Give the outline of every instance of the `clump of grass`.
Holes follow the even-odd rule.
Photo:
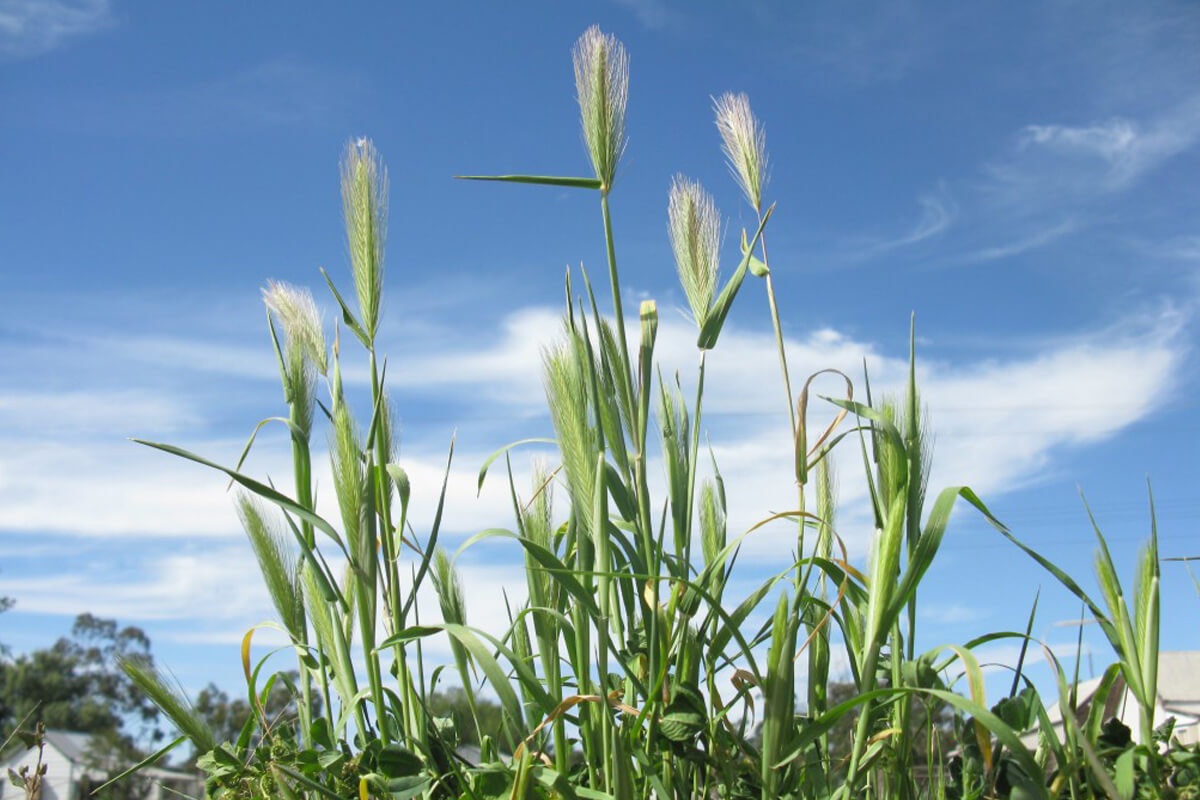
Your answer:
[[[418,533],[410,523],[411,484],[393,437],[394,416],[376,343],[381,311],[388,200],[387,169],[370,140],[351,141],[341,164],[343,208],[356,311],[325,276],[341,319],[368,356],[370,416],[356,421],[342,376],[342,338],[327,347],[320,314],[308,291],[272,282],[265,291],[269,330],[281,374],[295,473],[291,492],[170,445],[150,445],[223,472],[242,488],[238,508],[298,667],[299,682],[250,659],[251,630],[242,649],[248,696],[258,709],[280,680],[296,697],[297,714],[279,722],[255,715],[235,742],[215,743],[182,697],[155,674],[127,667],[200,752],[210,797],[359,798],[737,798],[1130,798],[1177,790],[1200,756],[1180,747],[1161,753],[1155,721],[1160,577],[1156,530],[1140,556],[1133,604],[1128,603],[1098,527],[1101,607],[1066,574],[1020,542],[967,486],[951,486],[926,503],[932,440],[916,382],[915,330],[910,330],[910,369],[903,401],[886,400],[859,402],[850,377],[827,370],[808,377],[794,395],[767,249],[765,132],[744,94],[724,94],[714,102],[717,127],[733,177],[756,214],[755,231],[743,230],[722,284],[721,217],[700,184],[677,176],[668,193],[668,231],[682,288],[697,326],[695,397],[656,369],[657,304],[641,304],[635,352],[629,349],[610,204],[624,148],[630,59],[616,38],[590,27],[575,45],[573,62],[590,178],[514,174],[474,179],[569,187],[599,193],[613,313],[604,315],[587,274],[578,294],[569,274],[562,332],[543,352],[543,376],[560,464],[535,467],[527,498],[520,498],[504,448],[513,507],[512,529],[492,527],[469,540],[505,538],[523,552],[529,602],[509,610],[510,629],[498,636],[471,627],[453,557],[438,544],[453,442],[431,527]],[[1032,612],[1024,634],[998,633],[920,653],[916,630],[918,593],[960,498],[1047,569],[1095,615],[1119,658],[1106,675],[1106,692],[1119,674],[1140,703],[1140,743],[1117,743],[1095,715],[1076,725],[1065,674],[1052,658],[1069,721],[1060,739],[1019,663],[1009,696],[989,707],[974,647],[1003,637],[1031,642]],[[729,501],[714,457],[710,479],[701,479],[705,365],[749,276],[762,280],[779,357],[797,504],[743,531],[729,531]],[[834,448],[862,462],[874,535],[867,564],[851,563],[838,532]],[[777,518],[795,524],[796,549],[780,554],[779,569],[742,597],[731,577],[744,539]],[[455,674],[481,751],[477,761],[456,753],[454,722],[434,712],[438,682]],[[341,519],[335,525],[313,503],[310,439],[316,428],[325,428]],[[812,436],[806,419],[812,382],[828,372],[845,382],[832,426]],[[426,663],[423,641],[448,636],[452,664]],[[442,621],[420,620],[416,598],[428,585],[437,597]],[[657,457],[665,465],[665,491],[653,497],[647,465]],[[832,679],[834,658],[848,664],[849,686]],[[1036,729],[1042,744],[1032,752],[1020,736]],[[483,724],[484,709],[498,710],[499,724]]]

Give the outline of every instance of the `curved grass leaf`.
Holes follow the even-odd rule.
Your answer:
[[[225,473],[229,477],[255,494],[271,502],[309,522],[332,539],[348,559],[349,554],[340,535],[326,520],[269,486],[251,478],[231,468],[225,467],[177,446],[134,438],[130,441],[166,452]]]
[[[511,450],[517,447],[527,444],[549,444],[553,445],[557,444],[557,440],[548,438],[526,438],[508,444],[492,453],[485,461],[479,470],[477,482],[477,495],[481,491],[488,471],[492,463],[502,455],[506,455]]]

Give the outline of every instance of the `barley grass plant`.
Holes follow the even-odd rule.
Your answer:
[[[1154,525],[1128,601],[1098,526],[1100,602],[1020,540],[964,485],[927,494],[933,442],[916,379],[915,330],[910,332],[910,369],[901,398],[873,397],[865,367],[861,381],[828,369],[793,383],[768,253],[768,164],[765,129],[743,94],[724,94],[714,101],[717,133],[733,177],[754,212],[754,229],[738,232],[732,257],[723,250],[722,218],[709,194],[694,180],[676,176],[666,198],[667,233],[696,333],[696,373],[692,381],[661,374],[656,358],[658,307],[642,301],[636,323],[626,324],[610,202],[617,202],[630,76],[630,58],[616,38],[590,27],[574,46],[574,76],[590,176],[506,174],[466,179],[556,186],[596,193],[606,249],[610,311],[585,270],[568,273],[561,331],[541,356],[556,461],[533,466],[531,485],[517,486],[511,463],[525,441],[503,446],[479,469],[479,480],[507,480],[513,514],[449,551],[439,543],[450,458],[429,529],[414,529],[409,478],[394,437],[396,413],[385,390],[387,361],[376,348],[382,302],[389,188],[383,159],[369,139],[350,142],[341,161],[341,188],[353,292],[324,275],[337,314],[331,336],[308,290],[271,282],[264,291],[269,337],[280,373],[286,414],[260,423],[233,467],[167,444],[143,443],[223,472],[240,489],[235,501],[295,663],[251,659],[252,629],[241,648],[248,695],[255,712],[235,742],[217,742],[183,697],[158,675],[127,669],[175,722],[199,753],[212,798],[565,798],[572,800],[675,798],[1058,798],[1196,796],[1200,759],[1155,718],[1160,572]],[[921,651],[917,644],[918,594],[960,499],[1053,575],[1098,620],[1116,655],[1101,691],[1127,685],[1141,708],[1136,736],[1092,709],[1079,720],[1071,678],[1049,652],[1061,697],[1043,700],[1023,670],[1037,603],[1023,628]],[[760,283],[777,346],[796,507],[733,531],[722,473],[703,436],[706,357],[719,343],[731,308]],[[454,563],[461,552],[484,540],[505,540],[525,558],[528,600],[510,609],[506,632],[474,629]],[[837,527],[836,474],[862,465],[874,535],[866,563],[851,562]],[[739,597],[730,578],[744,540],[778,519],[794,526],[794,547],[780,549],[784,567]],[[294,482],[279,487],[241,471],[260,427],[285,426],[292,445]],[[1009,638],[1022,647],[1008,695],[989,703],[976,647]],[[318,512],[313,502],[312,436],[324,429],[338,503],[336,520]],[[369,368],[369,417],[356,418],[342,374],[343,348],[362,347]],[[440,682],[461,686],[478,755],[456,747],[466,732],[431,709]],[[264,699],[280,681],[295,695],[294,713],[268,719]],[[451,663],[430,663],[422,644],[436,635],[449,638]],[[442,619],[420,619],[416,599],[422,591],[435,594]],[[650,459],[664,464],[663,492],[651,493]],[[809,411],[820,403],[833,423],[810,431]],[[821,399],[813,389],[819,377],[845,392]],[[499,726],[482,723],[484,706],[499,706]],[[1063,709],[1061,735],[1049,716],[1054,701]],[[835,680],[838,663],[846,665],[849,681]]]

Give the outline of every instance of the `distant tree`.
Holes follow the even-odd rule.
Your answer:
[[[10,610],[15,604],[15,599],[8,596],[0,596],[0,613]],[[0,641],[0,658],[6,657],[11,654],[10,646]]]
[[[38,720],[47,728],[77,731],[93,735],[87,762],[107,774],[117,774],[146,755],[139,745],[157,743],[163,736],[158,709],[136,688],[115,663],[117,656],[153,664],[150,639],[139,627],[120,627],[115,621],[86,614],[77,617],[69,637],[62,637],[52,646],[0,662],[0,742],[7,738],[23,720],[30,730]],[[137,781],[126,781],[107,792],[112,800],[137,797],[146,788]]]
[[[217,742],[231,742],[237,739],[253,710],[245,697],[231,699],[227,693],[211,682],[196,697],[193,705],[194,709],[209,725]],[[297,715],[296,697],[285,680],[276,680],[264,706],[264,713],[271,726],[282,724],[293,724]],[[312,699],[313,718],[319,716],[323,702],[320,694],[314,691]],[[292,685],[297,685],[298,673],[292,671],[286,674]]]
[[[153,663],[150,639],[139,627],[120,628],[115,621],[84,614],[77,617],[69,637],[60,638],[52,647],[31,652],[0,665],[0,737],[7,736],[18,722],[36,707],[36,716],[48,727],[91,733],[119,733],[129,738],[155,743],[163,737],[158,710],[132,683],[115,664],[117,656]]]

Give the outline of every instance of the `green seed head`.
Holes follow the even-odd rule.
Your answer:
[[[725,93],[714,101],[716,123],[723,142],[723,149],[732,173],[752,206],[759,212],[762,208],[762,190],[766,180],[768,161],[765,146],[765,132],[761,124],[752,113],[748,98],[744,93]]]
[[[462,584],[451,558],[442,547],[436,549],[432,575],[444,622],[456,624],[466,624],[466,615]]]
[[[721,227],[719,214],[712,199],[699,183],[677,174],[672,183],[668,209],[668,230],[682,287],[698,326],[703,327],[711,306],[717,280]]]
[[[603,184],[602,190],[606,193],[611,189],[617,165],[625,146],[625,118],[629,73],[629,57],[624,47],[614,36],[605,34],[596,26],[591,26],[578,40],[573,52],[574,70],[584,138],[592,161],[596,176]]]
[[[262,291],[264,303],[280,322],[286,339],[286,347],[289,352],[296,348],[299,355],[309,360],[320,374],[325,375],[328,369],[327,349],[324,337],[321,315],[309,290],[282,282],[270,281]]]
[[[387,171],[378,152],[370,141],[364,138],[348,143],[341,167],[341,186],[348,245],[356,291],[359,302],[361,322],[369,337],[373,339],[378,325],[382,288],[386,234],[388,182]]]

